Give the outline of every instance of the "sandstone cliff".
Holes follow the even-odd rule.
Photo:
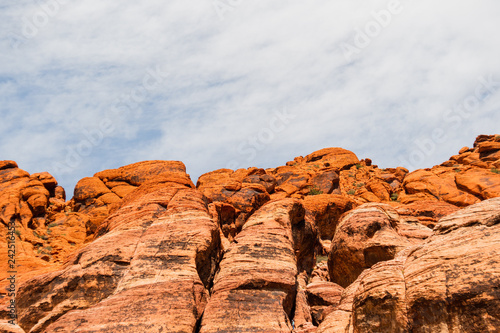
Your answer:
[[[78,182],[71,200],[66,201],[65,192],[47,172],[29,175],[13,161],[0,161],[0,231],[6,236],[9,224],[15,225],[16,299],[17,325],[8,324],[10,299],[5,289],[10,286],[8,242],[4,236],[0,242],[0,332],[399,332],[500,332],[500,151],[500,135],[482,135],[477,138],[472,148],[465,147],[441,165],[411,172],[401,167],[380,170],[370,159],[359,160],[355,154],[342,148],[326,148],[271,169],[216,170],[203,175],[193,184],[182,161],[147,161],[97,173]]]

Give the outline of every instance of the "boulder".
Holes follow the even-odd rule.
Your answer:
[[[397,254],[395,259],[378,263],[362,273],[355,282],[345,290],[339,308],[330,314],[320,326],[317,332],[371,332],[375,331],[394,332],[498,332],[500,328],[500,298],[498,292],[500,281],[500,247],[498,243],[500,236],[500,198],[493,198],[460,210],[441,219],[434,229],[434,234],[423,243],[407,248]],[[353,297],[345,297],[347,289]]]
[[[355,207],[355,203],[346,196],[330,194],[320,194],[318,195],[312,195],[304,197],[304,204],[307,214],[310,214],[318,230],[321,239],[330,240],[333,238],[339,220],[341,215]]]
[[[393,259],[397,252],[411,245],[419,243],[432,234],[432,230],[416,222],[409,223],[401,219],[396,210],[389,205],[383,204],[369,203],[352,210],[345,214],[339,223],[334,237],[332,241],[332,247],[329,255],[328,262],[330,281],[335,282],[345,288],[355,280],[363,270],[369,268],[378,262]]]

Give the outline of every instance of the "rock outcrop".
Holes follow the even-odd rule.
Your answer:
[[[217,170],[200,176],[197,183],[197,189],[207,197],[212,202],[219,202],[234,207],[235,215],[234,225],[229,226],[230,231],[227,234],[230,240],[239,232],[247,219],[251,215],[266,202],[270,200],[269,192],[274,190],[275,181],[274,178],[266,174],[265,170],[256,168],[251,168],[247,170],[243,169],[235,171],[224,169]]]
[[[342,293],[344,289],[339,285],[335,283],[327,281],[316,281],[307,285],[306,291],[308,304],[310,305],[313,319],[316,325],[320,324],[329,313],[335,310],[340,303]]]
[[[145,182],[168,175],[179,175],[176,181],[194,189],[194,185],[186,174],[186,169],[183,163],[178,161],[156,161],[139,162],[116,169],[105,170],[97,173],[92,177],[87,177],[82,179],[76,184],[72,200],[67,204],[71,210],[83,214],[88,217],[87,230],[88,241],[92,239],[95,232],[106,218],[120,207],[123,198]]]
[[[220,269],[215,278],[211,297],[203,316],[200,332],[204,333],[225,331],[230,332],[290,332],[292,328],[293,310],[297,293],[297,277],[300,266],[297,261],[300,245],[296,243],[297,238],[293,231],[303,229],[305,210],[298,200],[290,199],[284,199],[266,204],[247,221],[233,243],[225,253],[220,265]]]
[[[209,215],[207,203],[199,192],[186,186],[184,181],[178,182],[179,175],[173,172],[170,177],[165,173],[161,179],[143,183],[137,190],[125,197],[120,210],[108,218],[98,232],[101,236],[73,256],[63,269],[31,279],[20,288],[18,300],[19,324],[27,332],[47,332],[62,331],[97,332],[193,332],[201,316],[208,298],[208,290],[216,268],[220,250],[220,236],[218,228]]]
[[[435,234],[428,238],[424,243],[407,248],[397,254],[394,260],[380,262],[362,273],[355,282],[344,291],[339,308],[328,316],[320,326],[317,332],[371,332],[375,331],[394,332],[497,332],[500,328],[500,243],[500,198],[494,198],[460,210],[441,219],[434,229]]]
[[[400,217],[396,210],[387,204],[369,203],[361,206],[345,214],[339,224],[337,231],[334,236],[328,262],[330,276],[330,280],[345,288],[357,279],[360,273],[378,262],[393,259],[397,252],[407,247],[421,242],[432,234],[432,230],[417,222],[409,223]]]
[[[406,190],[400,198],[401,203],[409,203],[422,200],[442,200],[457,206],[464,207],[478,202],[482,200],[500,196],[500,135],[480,135],[476,140],[473,148],[463,147],[458,155],[454,155],[447,161],[430,169],[417,170],[405,177],[403,186]]]
[[[96,173],[79,181],[70,200],[66,202],[65,191],[48,172],[29,174],[12,161],[0,161],[0,232],[6,235],[9,223],[15,225],[16,253],[8,253],[6,237],[0,239],[0,331],[20,333],[87,332],[404,332],[500,332],[500,242],[500,135],[481,135],[471,148],[465,147],[441,165],[410,172],[402,167],[381,169],[369,159],[359,159],[353,152],[340,148],[325,148],[275,168],[221,169],[204,174],[193,184],[182,161],[146,161]],[[12,301],[6,292],[9,254],[15,256],[17,325],[10,324],[7,304]]]
[[[2,236],[0,240],[0,284],[0,313],[1,317],[7,317],[6,305],[8,301],[6,288],[9,284],[7,279],[10,266],[7,259],[15,259],[16,265],[16,285],[34,276],[57,269],[66,257],[83,245],[85,238],[85,219],[77,214],[65,212],[65,196],[64,189],[57,185],[57,181],[48,172],[36,173],[31,175],[18,167],[17,163],[10,161],[0,161],[0,232]],[[13,234],[15,246],[15,253],[8,252],[7,235],[8,225],[12,222],[16,226]]]

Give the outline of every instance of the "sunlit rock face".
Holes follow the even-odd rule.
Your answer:
[[[221,169],[203,174],[194,185],[180,161],[146,161],[99,172],[78,182],[69,201],[55,178],[46,172],[29,174],[12,161],[0,161],[0,233],[7,235],[9,226],[16,226],[11,236],[0,239],[0,332],[301,332],[500,332],[500,263],[500,190],[500,135],[482,135],[477,138],[472,148],[465,147],[441,165],[411,172],[401,167],[381,169],[369,159],[359,159],[353,152],[340,148],[324,148],[275,168]],[[9,256],[14,256],[16,272],[16,299],[7,296]],[[17,318],[12,326],[7,305],[15,299]],[[16,248],[15,255],[7,250],[14,241]]]

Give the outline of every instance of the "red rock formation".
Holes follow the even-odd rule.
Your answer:
[[[304,206],[307,212],[315,222],[317,228],[321,239],[329,241],[332,239],[335,233],[340,216],[344,213],[355,207],[355,203],[345,196],[330,194],[332,195],[324,194],[308,196],[304,197]]]
[[[84,214],[88,216],[87,231],[88,240],[92,239],[94,234],[97,229],[105,219],[119,208],[123,198],[144,183],[165,175],[172,177],[176,174],[175,182],[183,184],[189,187],[195,187],[188,175],[185,174],[186,169],[182,162],[174,161],[156,161],[139,162],[116,169],[105,170],[97,173],[92,177],[87,177],[80,180],[76,185],[74,191],[74,197],[68,204],[71,210]]]
[[[100,237],[77,253],[62,270],[39,276],[29,281],[20,288],[18,300],[20,325],[27,332],[52,332],[57,330],[88,332],[157,332],[161,330],[168,332],[190,332],[194,329],[207,301],[210,281],[214,273],[220,248],[219,230],[208,213],[207,203],[199,192],[175,181],[179,178],[175,172],[170,179],[165,173],[162,179],[145,183],[125,199],[120,210],[113,214],[99,230]]]
[[[407,221],[417,221],[422,224],[432,229],[441,218],[454,212],[458,210],[458,207],[448,203],[441,201],[417,201],[410,204],[402,205],[398,205],[394,207],[401,218],[405,219]]]
[[[300,228],[300,224],[304,223],[305,210],[297,200],[285,199],[266,204],[253,215],[245,224],[241,232],[235,237],[235,241],[224,254],[224,257],[220,264],[220,270],[216,275],[210,299],[204,313],[200,333],[227,331],[250,332],[260,331],[264,332],[291,332],[292,310],[294,306],[297,292],[297,278],[298,270],[295,249],[294,226]]]
[[[400,218],[396,210],[386,204],[371,203],[363,205],[345,214],[339,224],[333,240],[328,262],[330,276],[330,280],[344,287],[354,282],[361,272],[378,262],[393,259],[397,252],[411,245],[419,243],[432,234],[432,230],[418,223],[408,223]]]
[[[252,214],[265,203],[270,200],[268,191],[273,191],[275,182],[273,178],[265,173],[264,169],[251,168],[247,170],[241,169],[234,172],[228,169],[221,169],[207,173],[199,177],[197,184],[197,189],[207,197],[211,201],[225,203],[234,207],[236,216],[234,228],[230,231],[225,231],[233,237],[239,231],[247,219]]]
[[[405,177],[404,183],[405,193],[399,198],[403,204],[421,200],[442,200],[457,206],[463,207],[476,203],[481,200],[500,196],[500,175],[498,174],[500,166],[500,135],[485,136],[481,134],[476,140],[472,149],[465,147],[461,149],[458,155],[453,156],[447,161],[430,169],[417,170]]]
[[[7,319],[6,304],[9,300],[5,297],[7,293],[5,289],[8,284],[8,260],[9,256],[6,239],[8,223],[12,221],[16,225],[15,238],[16,286],[30,278],[43,273],[57,269],[67,256],[80,247],[85,239],[85,221],[77,214],[68,214],[63,212],[65,207],[65,199],[64,190],[57,185],[57,181],[49,174],[45,172],[31,175],[18,167],[14,161],[0,161],[0,233],[4,236],[0,238],[0,299],[0,316]]]
[[[500,284],[500,247],[498,242],[500,233],[500,198],[494,198],[460,210],[441,219],[434,229],[435,233],[422,244],[407,248],[399,253],[394,260],[380,262],[362,273],[355,282],[344,291],[339,308],[328,316],[318,329],[318,332],[369,332],[373,331],[396,332],[497,332],[500,328],[500,298],[498,291]]]
[[[307,301],[311,308],[312,316],[316,325],[320,324],[328,314],[335,310],[340,303],[342,293],[344,289],[339,285],[332,282],[324,281],[316,281],[307,285],[306,289]]]
[[[14,221],[19,232],[16,236],[19,290],[17,300],[20,327],[7,324],[6,297],[0,297],[0,331],[13,332],[197,332],[228,331],[292,332],[337,332],[401,332],[476,331],[495,332],[500,330],[498,249],[500,193],[500,136],[479,136],[472,148],[465,147],[440,166],[411,172],[403,168],[380,169],[368,159],[359,160],[354,153],[340,148],[325,148],[276,168],[221,169],[202,175],[195,189],[181,161],[147,161],[97,173],[78,182],[72,199],[66,203],[64,190],[51,175],[45,172],[30,175],[11,161],[0,161],[0,232],[6,233],[7,222]],[[6,242],[0,240],[0,256],[7,259]],[[6,275],[1,274],[0,287],[5,289]],[[2,273],[6,271],[6,260],[1,260]]]

